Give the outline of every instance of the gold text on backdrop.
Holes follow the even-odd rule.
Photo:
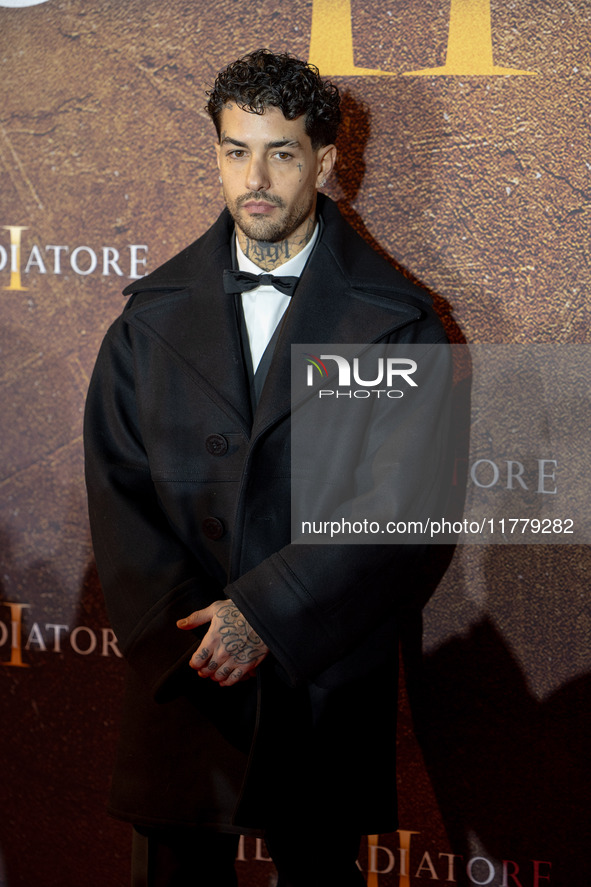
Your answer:
[[[535,75],[536,72],[498,66],[493,63],[493,50],[490,0],[451,0],[449,32],[445,65],[408,72],[399,72],[407,76],[464,76]],[[323,75],[340,76],[394,76],[396,72],[357,67],[354,59],[351,0],[313,0],[309,60],[317,66]]]

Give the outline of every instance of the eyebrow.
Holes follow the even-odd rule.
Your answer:
[[[287,147],[302,147],[298,139],[284,139],[270,142],[265,145],[265,149],[271,149]],[[220,142],[221,145],[226,144],[231,144],[240,148],[247,148],[248,144],[232,138],[228,136],[224,136]]]

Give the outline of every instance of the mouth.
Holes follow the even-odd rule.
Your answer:
[[[273,204],[258,200],[250,200],[243,204],[242,208],[251,214],[259,214],[264,215],[269,214],[277,208],[277,206]]]

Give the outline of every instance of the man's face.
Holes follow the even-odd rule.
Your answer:
[[[335,146],[324,146],[314,151],[305,130],[304,116],[288,121],[278,108],[268,107],[263,114],[247,113],[232,102],[222,110],[220,143],[216,146],[218,162],[226,204],[238,227],[247,237],[258,241],[277,242],[303,232],[315,213],[317,188],[329,173],[336,155]]]

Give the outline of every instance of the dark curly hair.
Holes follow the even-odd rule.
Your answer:
[[[218,74],[213,88],[208,94],[207,112],[214,122],[219,139],[221,113],[225,104],[232,101],[246,111],[262,114],[268,106],[278,107],[287,119],[291,120],[305,114],[305,129],[315,150],[322,146],[334,143],[340,121],[340,97],[338,89],[334,84],[321,78],[317,68],[288,54],[276,54],[266,49],[259,49],[240,58]]]

